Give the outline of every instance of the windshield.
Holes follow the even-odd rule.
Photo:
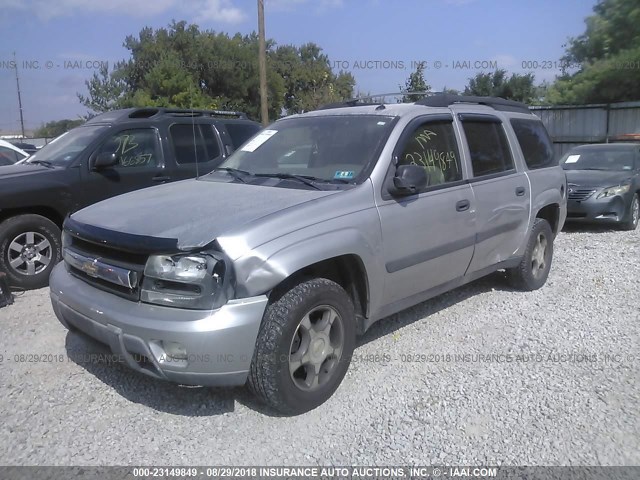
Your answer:
[[[329,183],[358,183],[364,179],[359,177],[371,162],[378,148],[385,141],[393,122],[393,117],[370,115],[342,115],[285,119],[277,122],[253,137],[224,162],[218,168],[242,170],[247,178],[245,182],[252,181],[249,175],[268,175],[284,177],[295,175]]]
[[[58,165],[67,165],[73,162],[82,151],[101,133],[109,127],[103,126],[82,126],[69,131],[58,137],[43,147],[27,159],[25,163],[32,163],[40,161],[44,161]]]
[[[561,163],[563,169],[568,170],[594,170],[621,171],[632,170],[634,163],[634,151],[630,149],[610,148],[604,148],[584,149],[574,149],[570,151],[562,158]]]

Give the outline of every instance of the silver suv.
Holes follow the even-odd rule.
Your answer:
[[[183,384],[214,386],[248,385],[252,392],[271,407],[291,415],[311,410],[328,399],[340,384],[349,366],[357,338],[377,320],[503,268],[514,287],[531,291],[544,285],[551,266],[554,238],[566,219],[566,177],[556,161],[546,129],[525,105],[502,99],[438,95],[410,104],[360,104],[353,102],[279,120],[252,138],[210,174],[200,178],[155,187],[115,197],[79,211],[66,220],[63,237],[63,260],[53,271],[50,281],[52,305],[59,320],[69,329],[80,331],[106,344],[132,368],[153,377]]]

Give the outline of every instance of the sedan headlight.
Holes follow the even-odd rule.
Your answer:
[[[149,258],[145,266],[141,292],[141,301],[156,304],[191,309],[201,309],[205,310],[215,308],[217,299],[222,289],[225,271],[225,261],[221,254],[205,252],[198,253],[167,255],[154,255]]]
[[[623,194],[628,192],[630,189],[630,184],[624,184],[626,185],[621,185],[609,187],[604,189],[603,191],[598,194],[597,199],[601,198],[605,198]]]

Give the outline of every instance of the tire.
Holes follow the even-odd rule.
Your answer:
[[[32,214],[26,214],[9,218],[0,224],[0,270],[6,273],[11,286],[27,289],[41,288],[48,285],[50,272],[61,259],[61,233],[57,225],[43,216]]]
[[[627,221],[621,224],[621,229],[624,230],[631,231],[636,229],[640,220],[640,202],[639,195],[636,193],[633,198],[630,205],[629,213],[629,217]]]
[[[546,220],[537,217],[532,228],[525,252],[521,263],[516,267],[507,270],[507,280],[512,287],[523,291],[532,291],[541,288],[546,282],[551,266],[553,254],[553,241],[554,237],[553,232],[549,224]]]
[[[282,414],[295,415],[310,411],[326,401],[337,389],[348,369],[355,346],[356,329],[354,308],[350,296],[336,283],[322,277],[299,283],[267,306],[259,332],[247,382],[250,390],[260,401]],[[329,318],[334,318],[327,330]]]

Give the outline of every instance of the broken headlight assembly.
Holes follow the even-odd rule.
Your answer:
[[[606,198],[627,193],[630,189],[631,184],[621,184],[623,185],[614,186],[606,188],[598,194],[597,199],[602,198]]]
[[[145,266],[141,292],[141,301],[153,304],[190,309],[208,310],[218,307],[227,301],[226,286],[229,282],[225,282],[226,262],[221,254],[214,252],[199,252],[169,255],[153,255],[148,258]]]

